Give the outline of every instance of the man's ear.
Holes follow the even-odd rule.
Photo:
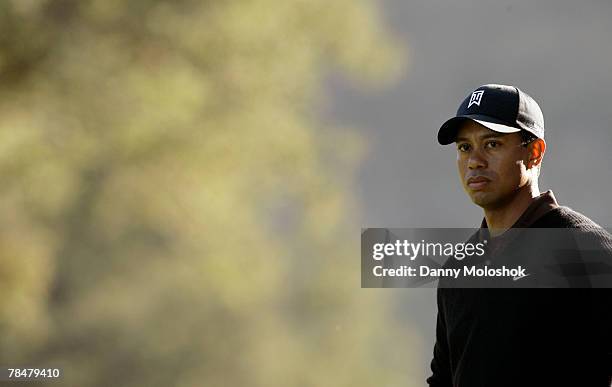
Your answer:
[[[546,144],[544,140],[545,139],[537,138],[529,144],[528,150],[529,152],[529,158],[528,167],[531,168],[537,166],[541,163],[546,150]]]

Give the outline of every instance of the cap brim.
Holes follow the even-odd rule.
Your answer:
[[[438,142],[442,145],[446,145],[454,143],[459,129],[463,123],[469,120],[480,124],[493,131],[501,133],[513,133],[520,132],[521,129],[506,125],[503,121],[490,117],[482,115],[472,115],[468,116],[456,116],[446,121],[439,130],[438,135]]]

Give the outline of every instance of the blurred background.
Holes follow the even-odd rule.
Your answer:
[[[422,386],[428,374],[435,324],[435,292],[431,289],[360,289],[359,235],[362,227],[475,227],[483,216],[462,191],[455,169],[455,150],[436,144],[436,129],[453,114],[465,95],[484,83],[509,83],[521,88],[540,102],[546,121],[548,150],[543,163],[540,189],[552,189],[560,203],[578,210],[603,225],[612,225],[612,212],[606,204],[611,185],[612,112],[610,108],[612,4],[602,1],[428,1],[370,0],[305,1],[7,0],[0,5],[0,366],[61,366],[65,379],[48,385],[100,386]]]

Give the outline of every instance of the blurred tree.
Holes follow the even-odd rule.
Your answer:
[[[388,385],[411,367],[408,359],[390,359],[384,348],[392,343],[392,322],[385,322],[385,309],[370,292],[359,291],[357,219],[348,187],[361,144],[351,132],[322,125],[316,115],[323,79],[332,67],[367,86],[400,73],[400,52],[381,26],[371,0],[306,1],[80,0],[13,0],[0,3],[0,318],[0,364],[59,365],[65,368],[65,383],[80,386],[355,386]]]

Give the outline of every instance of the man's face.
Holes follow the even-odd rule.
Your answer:
[[[475,204],[486,209],[493,209],[498,208],[509,202],[517,194],[519,189],[529,183],[529,175],[526,168],[529,157],[529,151],[521,145],[521,137],[519,133],[504,134],[493,131],[473,121],[466,121],[458,132],[456,143],[458,154],[457,158],[458,172],[465,190]]]

